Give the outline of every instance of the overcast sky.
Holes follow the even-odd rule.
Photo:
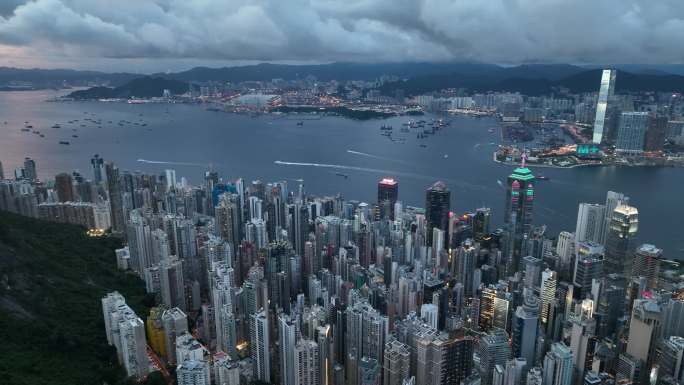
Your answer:
[[[335,61],[479,61],[506,64],[531,63],[633,63],[667,64],[684,63],[684,0],[32,0],[0,0],[0,66],[95,69],[145,72],[184,69],[198,65],[218,66],[268,61],[272,62],[311,63]]]

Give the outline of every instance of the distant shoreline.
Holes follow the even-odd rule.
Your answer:
[[[581,167],[621,167],[634,168],[638,167],[651,168],[680,168],[684,167],[684,164],[680,165],[674,163],[668,164],[630,164],[611,162],[613,163],[600,163],[582,164],[582,163],[565,166],[552,165],[541,163],[527,163],[528,166],[533,167],[545,168],[564,169],[571,169]],[[520,164],[519,162],[507,161],[501,161],[496,158],[496,151],[493,154],[493,161],[498,164],[515,166]]]

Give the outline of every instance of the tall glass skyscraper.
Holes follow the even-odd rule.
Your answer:
[[[521,251],[525,237],[532,229],[532,216],[534,197],[535,178],[530,169],[525,167],[524,161],[521,166],[515,169],[512,174],[508,177],[507,186],[507,195],[505,216],[504,221],[508,235],[507,250],[507,265],[508,273],[512,273],[521,269]]]
[[[606,111],[607,113],[609,99],[613,96],[615,86],[616,74],[615,70],[608,69],[603,70],[602,75],[596,111],[593,133],[593,138],[592,142],[597,145],[601,143],[603,139],[606,120]]]
[[[426,203],[425,210],[427,228],[426,235],[428,245],[432,245],[433,228],[437,228],[444,231],[448,230],[450,203],[450,192],[444,183],[445,182],[438,181],[428,188],[426,194]]]

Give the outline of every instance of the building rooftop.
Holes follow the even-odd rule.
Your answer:
[[[394,186],[398,184],[398,183],[395,179],[391,178],[382,178],[384,179],[380,180],[379,184],[391,186]]]

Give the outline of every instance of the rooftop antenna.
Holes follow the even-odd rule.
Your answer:
[[[526,154],[524,146],[522,151],[521,158],[521,168],[525,168],[526,166],[527,155]]]

